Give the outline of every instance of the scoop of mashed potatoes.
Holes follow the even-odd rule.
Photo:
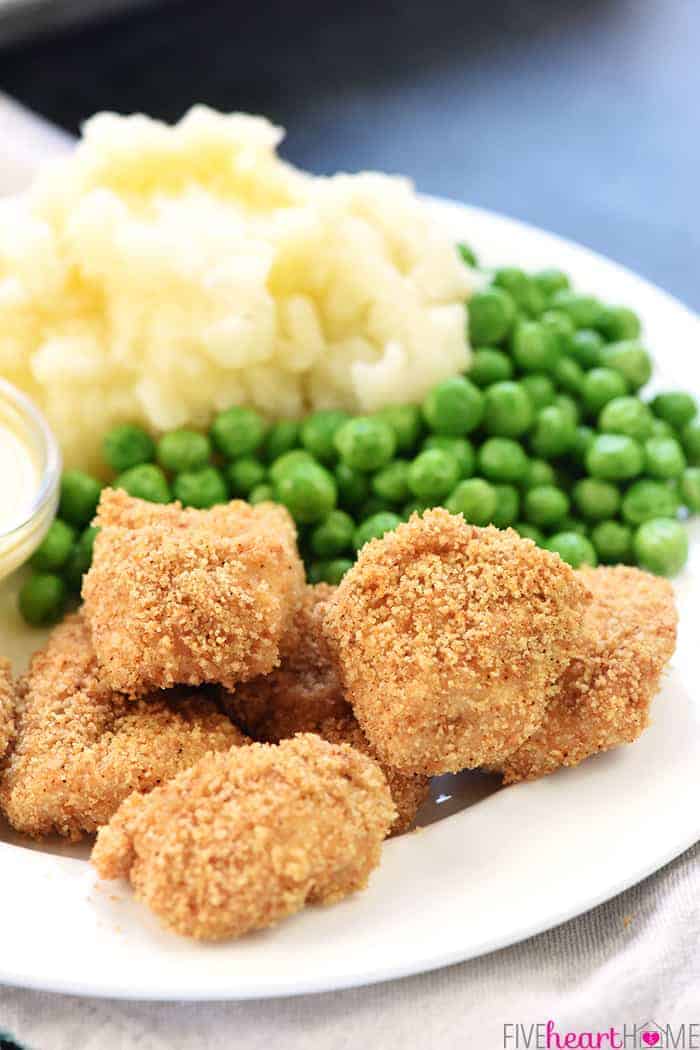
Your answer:
[[[469,273],[406,179],[371,173],[321,178],[302,173],[281,160],[276,151],[283,133],[264,119],[195,107],[174,127],[140,116],[97,115],[86,124],[81,142],[70,156],[49,166],[23,198],[0,204],[0,374],[32,395],[48,415],[70,465],[96,465],[101,434],[114,422],[137,421],[157,432],[184,425],[206,426],[215,411],[242,402],[272,417],[296,417],[311,409],[330,408],[370,411],[389,403],[420,399],[432,384],[467,367],[464,303],[469,293]]]

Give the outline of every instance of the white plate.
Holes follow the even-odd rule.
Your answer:
[[[387,843],[381,868],[373,875],[369,890],[328,909],[311,908],[274,929],[234,942],[207,947],[167,934],[121,883],[97,886],[83,849],[62,845],[28,847],[8,831],[0,832],[0,932],[0,982],[87,995],[152,999],[232,999],[296,994],[358,985],[419,972],[486,953],[549,928],[596,905],[653,872],[700,838],[700,702],[694,677],[697,665],[693,648],[700,609],[700,528],[694,525],[690,564],[676,584],[682,620],[678,651],[653,710],[653,725],[637,744],[535,783],[498,791],[495,780],[472,775],[441,779],[433,802],[424,812],[424,830]],[[471,208],[436,201],[436,212],[455,236],[469,240],[485,264],[519,263],[531,269],[555,264],[570,272],[579,288],[635,307],[642,315],[661,383],[678,382],[700,394],[697,357],[700,340],[700,320],[678,303],[634,275],[584,249],[511,220]],[[26,632],[15,633],[10,606],[0,610],[0,648],[20,653],[27,646]]]

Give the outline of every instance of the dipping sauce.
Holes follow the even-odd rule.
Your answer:
[[[55,441],[45,421],[31,401],[9,384],[0,381],[0,550],[0,578],[7,576],[28,558],[41,541],[52,520],[57,506],[60,470],[60,458]]]

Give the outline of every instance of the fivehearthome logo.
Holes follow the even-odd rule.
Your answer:
[[[503,1027],[503,1050],[700,1050],[700,1020],[677,1025],[662,1025],[651,1019],[639,1024],[626,1023],[599,1030],[587,1029],[568,1030],[551,1019],[544,1022],[532,1024],[506,1023]]]

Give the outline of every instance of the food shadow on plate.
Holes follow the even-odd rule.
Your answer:
[[[501,776],[470,770],[466,770],[456,774],[446,774],[432,779],[429,796],[418,811],[415,822],[415,827],[425,827],[455,814],[489,797],[501,788]]]
[[[80,842],[72,842],[57,835],[52,835],[39,839],[34,839],[14,831],[4,818],[0,815],[0,846],[7,845],[37,852],[87,861],[94,843],[95,835],[86,835]]]

